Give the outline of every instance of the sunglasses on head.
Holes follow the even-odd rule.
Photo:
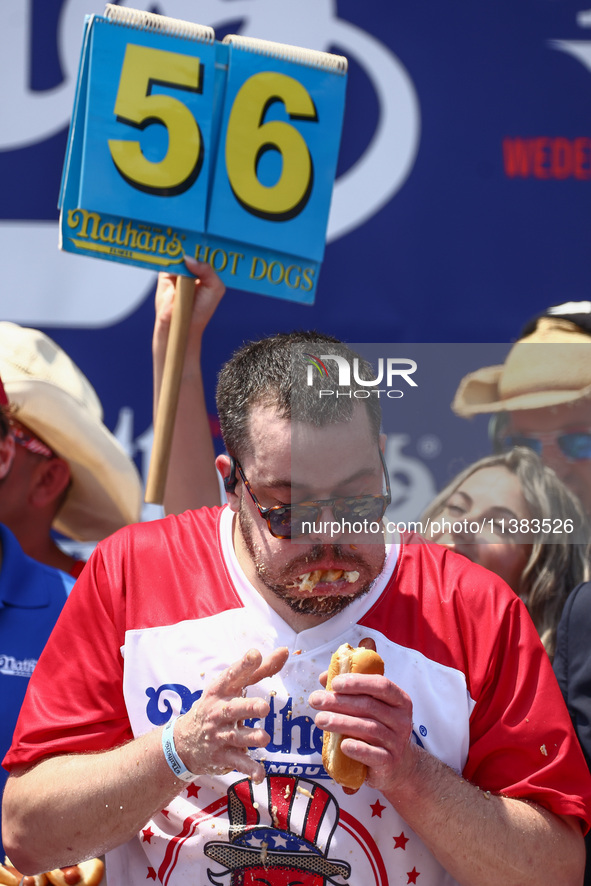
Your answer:
[[[304,525],[315,523],[324,508],[330,508],[335,520],[341,523],[348,522],[380,522],[391,500],[391,491],[387,467],[382,452],[378,449],[385,478],[386,494],[374,494],[307,501],[286,505],[278,505],[267,508],[261,506],[239,462],[231,456],[230,461],[230,474],[225,483],[227,491],[234,491],[237,471],[261,516],[266,522],[271,535],[279,539],[291,539],[307,535],[309,531],[304,531]]]
[[[545,444],[554,443],[558,446],[562,454],[569,460],[574,461],[591,459],[591,429],[564,433],[559,431],[553,432],[542,432],[538,434],[528,435],[515,433],[505,435],[499,439],[503,450],[508,451],[517,446],[526,447],[541,455]]]

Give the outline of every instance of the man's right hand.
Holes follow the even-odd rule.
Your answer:
[[[279,648],[263,659],[259,650],[251,649],[243,657],[228,668],[211,684],[206,688],[201,697],[186,714],[179,717],[175,727],[175,743],[177,752],[185,766],[196,775],[219,775],[236,769],[260,783],[265,776],[264,767],[249,755],[248,748],[265,748],[271,738],[262,726],[246,727],[243,722],[248,719],[263,721],[270,711],[269,702],[260,697],[242,696],[247,687],[277,673],[284,665],[288,656],[287,648]]]

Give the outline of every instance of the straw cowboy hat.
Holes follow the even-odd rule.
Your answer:
[[[88,380],[63,350],[42,332],[4,321],[0,323],[0,376],[16,418],[68,463],[71,474],[71,484],[65,501],[52,526],[64,535],[79,541],[98,541],[125,525],[139,520],[142,500],[142,487],[138,471],[119,443],[103,423],[103,410],[97,395]]]
[[[591,337],[577,324],[558,316],[544,316],[539,319],[533,331],[516,342],[502,365],[484,367],[465,376],[461,381],[452,403],[453,412],[463,417],[505,411],[538,409],[576,402],[591,395]]]

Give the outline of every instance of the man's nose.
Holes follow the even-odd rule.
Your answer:
[[[331,543],[342,536],[343,532],[342,523],[335,518],[331,505],[324,505],[321,509],[317,518],[312,525],[313,532],[309,534],[308,539],[322,543]]]

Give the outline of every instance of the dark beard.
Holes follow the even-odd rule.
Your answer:
[[[373,581],[364,585],[353,594],[339,594],[322,597],[302,592],[294,594],[292,590],[269,576],[267,566],[261,561],[260,554],[254,541],[251,529],[251,521],[241,507],[238,516],[242,536],[260,581],[278,598],[288,605],[292,611],[302,614],[331,617],[342,611],[355,600],[367,594]],[[348,570],[356,567],[366,569],[367,564],[360,556],[344,552],[341,545],[316,544],[306,554],[295,558],[284,567],[285,583],[289,582],[294,573],[301,574],[313,571],[315,566],[326,553],[328,547],[336,560],[346,560]],[[382,562],[379,572],[384,567]]]

